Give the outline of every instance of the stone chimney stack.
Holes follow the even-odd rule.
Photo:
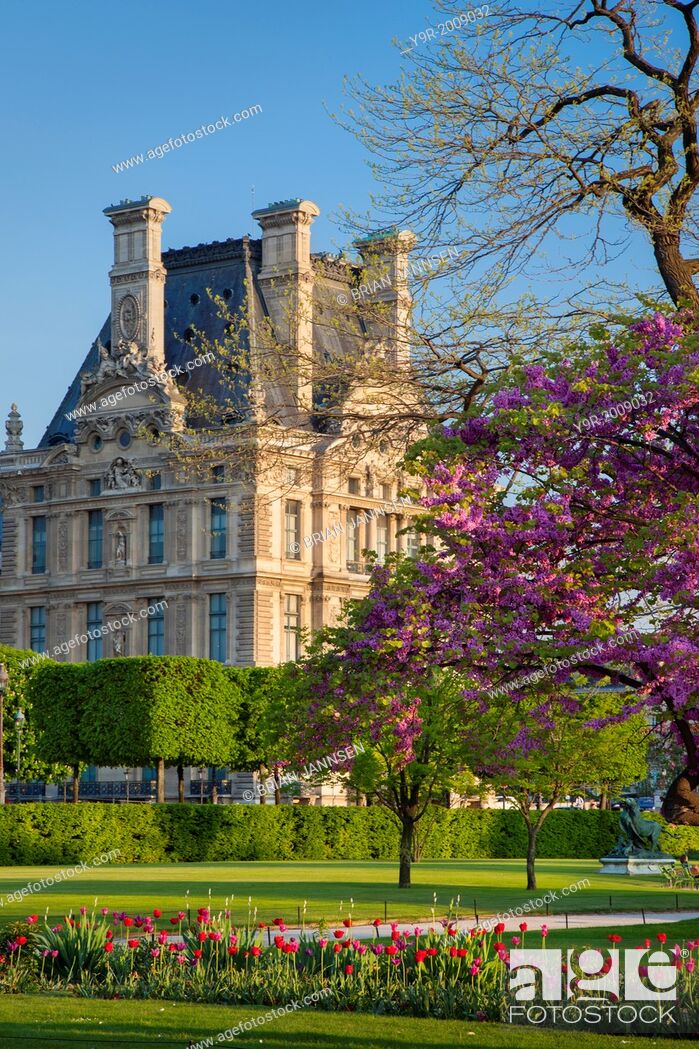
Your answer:
[[[161,260],[161,234],[164,217],[173,209],[163,198],[145,197],[135,201],[126,200],[103,211],[114,227],[114,264],[110,272],[112,295],[111,323],[112,327],[111,355],[116,358],[128,351],[127,344],[135,343],[145,356],[152,356],[161,364],[165,364],[164,327],[164,291],[166,272]]]
[[[362,286],[371,290],[370,299],[385,305],[374,323],[368,320],[369,334],[384,345],[391,363],[401,366],[408,366],[410,359],[410,348],[408,335],[411,321],[412,298],[409,288],[409,281],[411,265],[409,255],[416,242],[415,234],[406,230],[400,231],[394,230],[355,242],[363,262]]]
[[[253,217],[262,228],[262,267],[258,276],[274,328],[277,343],[281,345],[276,395],[273,399],[282,419],[290,425],[308,425],[312,409],[312,362],[313,272],[310,247],[310,226],[321,210],[313,202],[296,198],[276,203],[253,212]],[[288,360],[282,357],[288,348]]]

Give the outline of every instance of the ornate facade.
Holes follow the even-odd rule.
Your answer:
[[[5,451],[0,454],[0,495],[3,499],[0,586],[0,642],[74,661],[119,655],[180,654],[208,657],[239,665],[271,665],[299,655],[301,633],[334,621],[343,600],[365,594],[368,579],[362,551],[369,547],[382,556],[413,541],[402,534],[412,511],[398,498],[400,480],[394,471],[401,449],[369,449],[350,465],[341,450],[349,441],[340,416],[335,433],[319,433],[314,423],[315,390],[312,371],[301,365],[284,370],[284,388],[267,388],[252,367],[243,384],[237,377],[222,396],[220,367],[196,354],[194,332],[205,334],[208,346],[225,337],[225,324],[210,293],[249,318],[250,360],[255,360],[254,331],[264,323],[301,363],[320,353],[343,350],[327,317],[328,305],[345,297],[357,275],[350,265],[311,254],[309,228],[319,209],[309,201],[289,200],[254,212],[263,235],[161,252],[161,228],[171,206],[160,198],[149,197],[106,208],[114,236],[110,314],[36,449],[23,448],[21,417],[14,404],[7,419]],[[201,397],[239,405],[241,420],[274,417],[279,433],[272,467],[268,454],[258,456],[254,470],[236,468],[236,422],[221,429],[220,454],[184,456],[172,444],[186,421],[185,385]],[[383,299],[407,320],[410,298],[398,278]],[[395,274],[405,267],[407,246],[400,236],[386,243],[387,261]],[[396,345],[382,346],[393,367],[406,366]]]

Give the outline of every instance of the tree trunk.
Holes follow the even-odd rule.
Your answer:
[[[157,778],[157,786],[156,799],[158,803],[165,803],[165,764],[164,759],[158,758],[156,762]]]
[[[609,810],[609,800],[607,791],[603,790],[600,796],[599,805],[599,810]]]
[[[401,818],[402,827],[400,845],[399,888],[411,888],[411,866],[413,851],[413,842],[415,821],[410,815],[402,815]]]
[[[72,802],[77,804],[79,800],[79,765],[77,764],[73,766]]]
[[[178,763],[177,767],[178,787],[178,803],[184,803],[185,799],[184,767],[182,763]]]
[[[687,299],[693,307],[699,306],[699,291],[694,283],[690,265],[682,256],[679,231],[669,231],[665,228],[657,231],[650,230],[656,262],[662,278],[667,290],[675,305],[679,305],[681,300]]]
[[[535,865],[536,857],[536,843],[538,830],[538,826],[531,823],[531,821],[527,820],[527,832],[528,836],[527,857],[527,890],[537,890]]]

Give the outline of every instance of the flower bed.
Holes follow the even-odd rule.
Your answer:
[[[232,1004],[281,1005],[323,990],[317,1008],[478,1020],[505,1020],[513,1000],[507,988],[512,947],[545,947],[548,931],[545,924],[533,932],[523,921],[518,936],[506,936],[500,923],[489,933],[480,927],[458,932],[452,917],[432,922],[426,927],[391,924],[389,937],[379,937],[383,922],[375,920],[376,939],[367,943],[353,937],[351,916],[339,928],[314,930],[291,936],[283,919],[278,917],[268,929],[251,911],[245,925],[235,927],[227,911],[213,915],[208,907],[200,908],[195,917],[183,911],[166,916],[157,908],[148,914],[134,915],[105,908],[89,913],[85,907],[52,927],[33,915],[0,931],[0,992],[73,991],[83,996],[114,998],[149,998]],[[669,948],[677,974],[677,1009],[670,1028],[663,1031],[639,1027],[646,1035],[696,1030],[699,1011],[697,988],[698,940]],[[655,939],[636,946],[649,952],[666,944],[667,936],[661,932]],[[619,948],[622,937],[612,933],[610,947]],[[613,1019],[596,1029],[616,1030]],[[640,966],[641,978],[647,977],[648,969]]]

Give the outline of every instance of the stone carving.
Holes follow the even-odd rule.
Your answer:
[[[187,613],[186,606],[183,600],[179,600],[176,607],[175,631],[176,639],[176,650],[178,654],[184,653],[186,644],[186,633]]]
[[[58,570],[65,573],[68,569],[68,522],[64,519],[60,519],[58,527],[58,536],[57,540],[58,552]]]
[[[21,451],[24,446],[22,438],[23,426],[23,422],[17,408],[17,405],[13,403],[5,424],[6,435],[5,452],[14,452]]]
[[[187,557],[187,512],[184,506],[178,508],[176,520],[176,556],[179,561],[184,561]]]
[[[141,475],[137,472],[133,466],[122,457],[117,457],[110,466],[105,477],[105,484],[107,489],[112,490],[125,490],[141,487],[142,481]]]
[[[115,539],[115,560],[116,564],[122,566],[126,565],[127,559],[127,541],[125,532],[121,529],[116,532]]]
[[[125,631],[117,632],[113,634],[112,646],[114,657],[127,656],[127,636]]]
[[[126,340],[130,341],[135,339],[138,333],[139,323],[139,306],[137,301],[134,296],[130,294],[126,294],[121,300],[118,313],[119,319],[119,328],[122,335]]]

